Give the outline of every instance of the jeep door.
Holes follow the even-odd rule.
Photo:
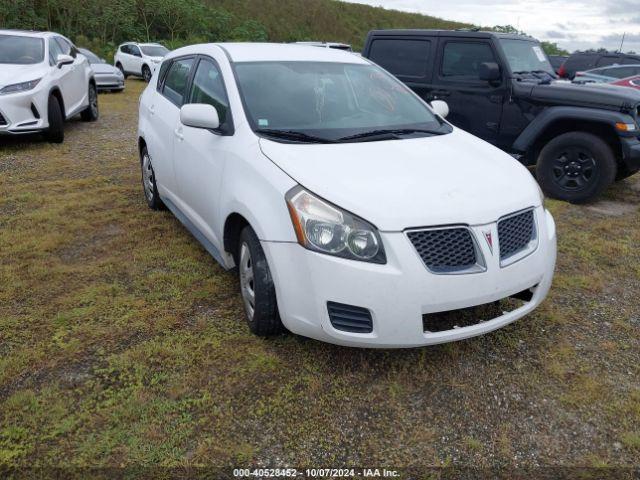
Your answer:
[[[436,58],[431,99],[445,100],[449,106],[450,113],[447,119],[456,126],[493,144],[498,145],[503,104],[507,94],[506,83],[503,70],[499,79],[491,82],[479,78],[480,64],[487,62],[499,64],[498,55],[490,39],[444,36],[439,39]]]

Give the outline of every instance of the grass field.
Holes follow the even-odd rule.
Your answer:
[[[387,466],[464,465],[479,467],[558,465],[567,466],[639,466],[640,460],[640,174],[613,186],[602,201],[589,207],[547,201],[558,225],[559,245],[557,272],[549,298],[535,313],[495,333],[460,343],[411,350],[377,351],[342,348],[290,335],[265,340],[252,336],[245,325],[234,272],[224,272],[170,213],[149,211],[142,195],[136,149],[137,98],[145,84],[129,79],[125,93],[100,95],[101,117],[97,123],[69,122],[65,144],[53,146],[37,138],[0,139],[0,298],[0,466],[250,466]]]

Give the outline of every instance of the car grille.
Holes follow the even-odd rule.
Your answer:
[[[373,330],[371,314],[368,309],[334,302],[327,302],[327,306],[330,320],[333,327],[338,330],[354,333],[371,333]]]
[[[500,260],[504,261],[528,248],[531,241],[535,239],[536,233],[533,209],[504,218],[498,221],[498,237],[500,248]]]
[[[451,228],[411,231],[407,233],[408,237],[417,251],[425,265],[429,270],[435,273],[454,273],[472,270],[479,265],[477,249],[469,228],[463,227]]]
[[[4,116],[0,112],[0,126],[4,126],[8,124],[8,123]]]

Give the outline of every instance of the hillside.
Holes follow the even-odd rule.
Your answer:
[[[361,48],[368,30],[380,28],[436,28],[451,29],[468,27],[471,25],[449,21],[434,17],[333,0],[207,0],[208,4],[231,13],[235,22],[241,23],[252,19],[264,26],[269,40],[276,41],[317,40],[347,42],[357,48]]]

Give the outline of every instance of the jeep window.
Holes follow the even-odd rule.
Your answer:
[[[472,42],[450,41],[445,44],[442,62],[441,74],[445,77],[468,77],[474,79],[478,79],[478,72],[480,64],[486,62],[496,62],[491,46],[487,43],[481,42]]]
[[[0,35],[0,64],[17,64],[21,65],[36,64],[44,61],[44,39],[26,36],[10,35]]]
[[[376,39],[372,42],[369,55],[371,60],[395,75],[409,77],[424,78],[426,74],[429,57],[431,42],[427,40]]]
[[[540,44],[531,41],[503,38],[500,41],[512,73],[521,72],[537,72],[544,71],[555,78],[555,72],[542,48]]]
[[[163,57],[169,53],[169,50],[163,46],[156,46],[150,45],[152,46],[146,45],[148,46],[140,46],[140,48],[146,56],[155,57]]]
[[[272,135],[279,133],[313,137],[317,139],[332,141],[343,140],[351,135],[374,135],[382,130],[406,131],[419,136],[448,133],[451,127],[440,121],[411,90],[394,77],[375,65],[325,62],[289,61],[235,63],[235,72],[246,114],[253,129],[259,133],[267,131]]]
[[[190,73],[194,60],[193,58],[182,58],[174,61],[170,66],[163,84],[162,93],[167,99],[179,107],[183,104],[183,99],[185,95],[188,81]]]

